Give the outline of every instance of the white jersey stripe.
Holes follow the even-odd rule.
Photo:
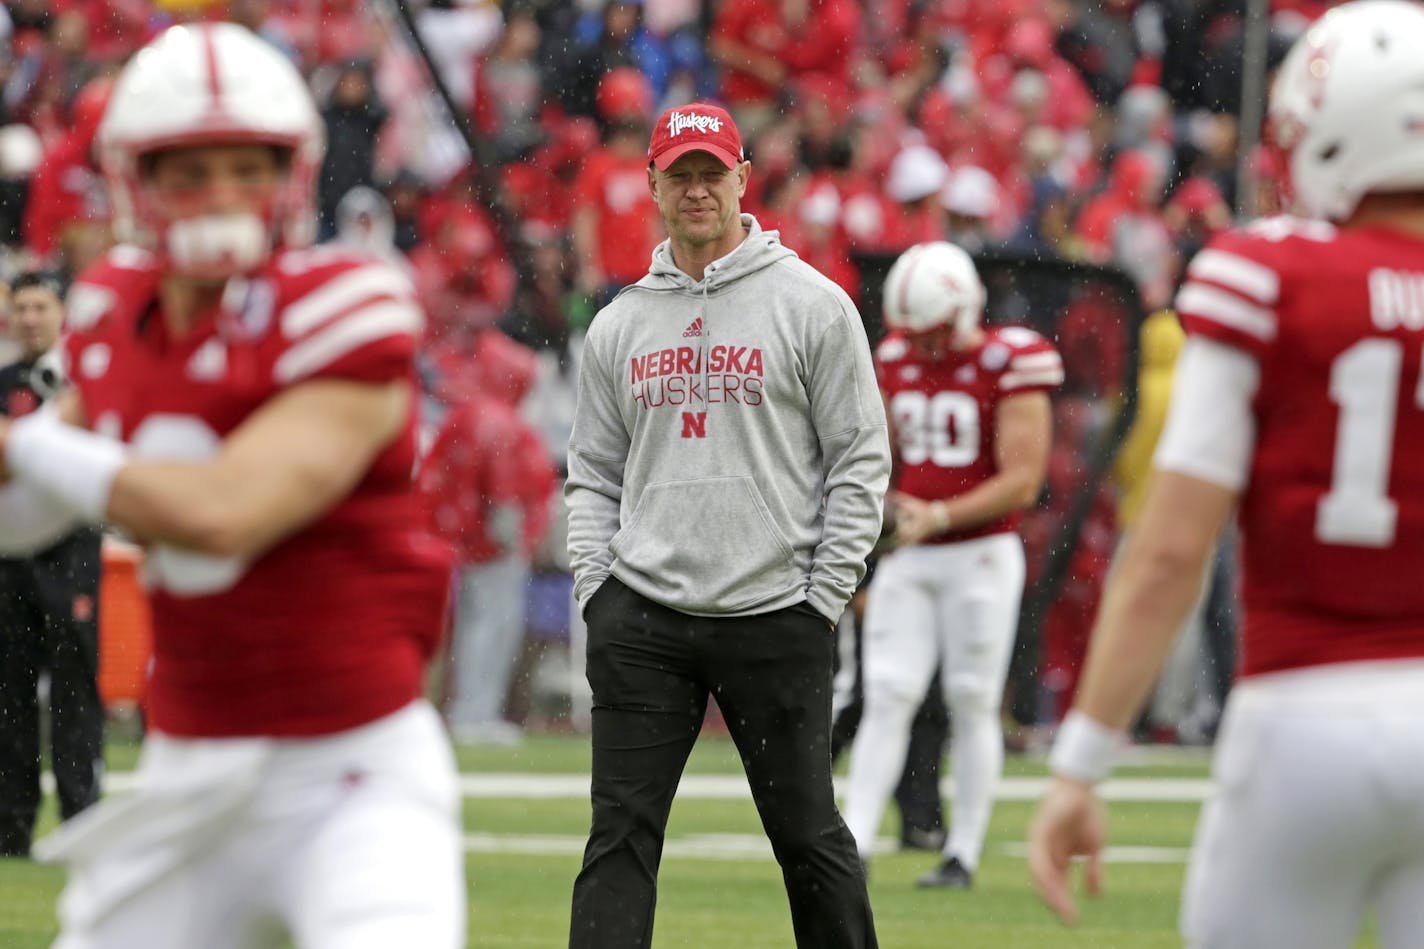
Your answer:
[[[1033,371],[1009,372],[1002,375],[999,380],[999,387],[1001,391],[1005,391],[1032,386],[1055,386],[1061,384],[1064,380],[1064,374],[1061,369],[1053,370],[1042,369]]]
[[[363,308],[332,323],[288,349],[276,362],[273,373],[276,381],[286,384],[305,377],[366,344],[385,337],[420,333],[425,319],[419,308],[408,302],[385,301]]]
[[[1044,352],[1024,354],[1011,359],[1010,366],[1012,370],[1020,371],[1044,368],[1053,368],[1061,366],[1061,359],[1058,353],[1045,351]]]
[[[1241,297],[1219,288],[1189,281],[1176,296],[1176,307],[1179,312],[1199,316],[1267,342],[1275,338],[1277,330],[1276,316],[1268,309],[1251,304]]]
[[[107,261],[118,267],[126,269],[144,269],[153,265],[154,255],[149,251],[130,244],[120,244],[110,249],[107,256]]]
[[[385,266],[367,266],[343,274],[289,305],[283,312],[281,319],[282,332],[287,339],[294,339],[309,333],[318,326],[360,303],[376,296],[409,297],[414,291],[406,276],[393,268]]]
[[[1280,278],[1278,273],[1270,268],[1242,256],[1215,249],[1207,249],[1197,254],[1188,269],[1188,276],[1220,284],[1259,304],[1268,306],[1278,302],[1280,287]]]

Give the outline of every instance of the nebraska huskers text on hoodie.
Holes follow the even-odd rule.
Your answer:
[[[748,236],[732,253],[709,265],[700,283],[676,267],[667,240],[655,250],[649,275],[620,293],[596,318],[586,338],[568,463],[569,547],[580,608],[611,572],[631,589],[663,605],[694,615],[729,616],[769,612],[806,600],[831,622],[838,618],[865,571],[865,559],[878,535],[891,462],[885,419],[864,327],[849,296],[743,214]]]

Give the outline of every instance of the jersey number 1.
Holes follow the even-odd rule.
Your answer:
[[[1318,502],[1315,529],[1316,538],[1324,543],[1375,548],[1391,547],[1396,533],[1397,505],[1387,494],[1392,457],[1397,404],[1404,350],[1398,341],[1375,338],[1360,341],[1337,357],[1331,365],[1330,398],[1339,408],[1330,491]],[[1424,372],[1414,392],[1414,405],[1424,410]]]

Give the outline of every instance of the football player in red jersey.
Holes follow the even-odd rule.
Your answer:
[[[319,119],[301,77],[277,50],[235,24],[171,27],[132,59],[118,79],[97,139],[126,241],[79,278],[69,295],[67,352],[71,390],[60,413],[39,413],[0,427],[5,473],[0,507],[49,511],[57,522],[106,521],[146,544],[154,635],[148,737],[140,764],[140,791],[106,801],[36,846],[36,855],[70,864],[69,884],[61,901],[62,946],[179,949],[267,944],[283,933],[302,946],[459,946],[465,933],[458,791],[452,753],[436,713],[421,699],[422,674],[440,631],[449,564],[418,526],[410,481],[415,455],[413,352],[423,319],[407,280],[387,264],[340,249],[310,247],[314,177],[323,150]]]
[[[1089,892],[1098,890],[1105,821],[1093,786],[1107,774],[1115,746],[1146,695],[1194,598],[1219,530],[1235,510],[1244,542],[1242,677],[1229,699],[1213,764],[1217,791],[1198,824],[1181,912],[1182,932],[1192,947],[1351,946],[1367,909],[1373,906],[1383,947],[1415,946],[1424,927],[1424,520],[1424,9],[1400,0],[1360,0],[1331,10],[1298,41],[1279,69],[1269,108],[1278,141],[1289,149],[1290,180],[1303,217],[1271,219],[1220,235],[1193,259],[1176,303],[1189,337],[1179,364],[1172,405],[1137,528],[1104,596],[1080,689],[1049,758],[1055,777],[1029,832],[1030,870],[1046,903],[1067,921],[1078,916],[1069,888],[1070,859],[1085,853]]]
[[[885,320],[892,333],[876,349],[877,370],[892,429],[897,549],[879,561],[866,606],[863,645],[864,710],[851,753],[845,816],[863,860],[869,860],[886,804],[904,766],[912,722],[937,668],[954,729],[951,753],[956,789],[941,864],[918,881],[920,886],[968,888],[978,866],[1004,756],[1000,707],[1024,584],[1024,551],[1017,527],[1021,511],[1036,501],[1045,477],[1051,437],[1050,391],[1064,380],[1061,358],[1049,341],[1025,327],[981,327],[985,292],[970,257],[954,244],[934,242],[912,246],[893,264],[884,286]]]

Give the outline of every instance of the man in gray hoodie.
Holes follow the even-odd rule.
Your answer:
[[[629,949],[651,945],[657,874],[668,813],[685,763],[700,730],[709,694],[715,697],[741,755],[758,810],[784,875],[798,947],[832,949],[877,946],[863,872],[854,843],[834,804],[829,746],[833,627],[862,575],[865,559],[879,533],[890,462],[886,425],[863,323],[848,296],[739,210],[750,172],[731,116],[717,106],[697,103],[665,111],[653,131],[648,182],[671,236],[655,250],[649,275],[620,293],[596,318],[587,337],[569,453],[569,544],[577,598],[588,625],[587,673],[593,694],[592,828],[573,896],[570,949]]]

